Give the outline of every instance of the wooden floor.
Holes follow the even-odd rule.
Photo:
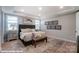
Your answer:
[[[2,51],[0,52],[17,52],[30,53],[76,53],[77,51],[77,44],[76,43],[68,42],[56,39],[54,39],[47,42],[48,43],[44,42],[40,42],[38,43],[36,48],[33,47],[35,46],[30,45],[25,47],[20,40],[15,40],[8,42],[7,42],[3,44],[2,45]],[[48,40],[49,40],[49,39],[48,38]]]

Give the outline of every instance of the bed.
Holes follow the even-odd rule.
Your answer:
[[[31,44],[35,47],[36,47],[36,43],[40,41],[46,41],[47,43],[47,37],[45,33],[46,32],[39,31],[35,31],[35,25],[19,25],[19,29],[18,36],[19,38],[25,46],[27,46]]]

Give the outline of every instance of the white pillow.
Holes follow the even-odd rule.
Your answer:
[[[32,29],[21,29],[21,32],[32,32]]]
[[[32,32],[35,32],[35,29],[32,29]]]

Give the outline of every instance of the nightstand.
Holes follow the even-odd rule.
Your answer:
[[[10,31],[9,30],[8,35],[7,41],[10,41],[18,38],[18,34],[17,31]]]

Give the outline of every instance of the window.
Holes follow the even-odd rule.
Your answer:
[[[9,15],[6,16],[7,20],[7,30],[17,30],[18,29],[17,25],[18,27],[18,17]]]
[[[40,30],[40,20],[35,20],[35,28],[36,30]]]

